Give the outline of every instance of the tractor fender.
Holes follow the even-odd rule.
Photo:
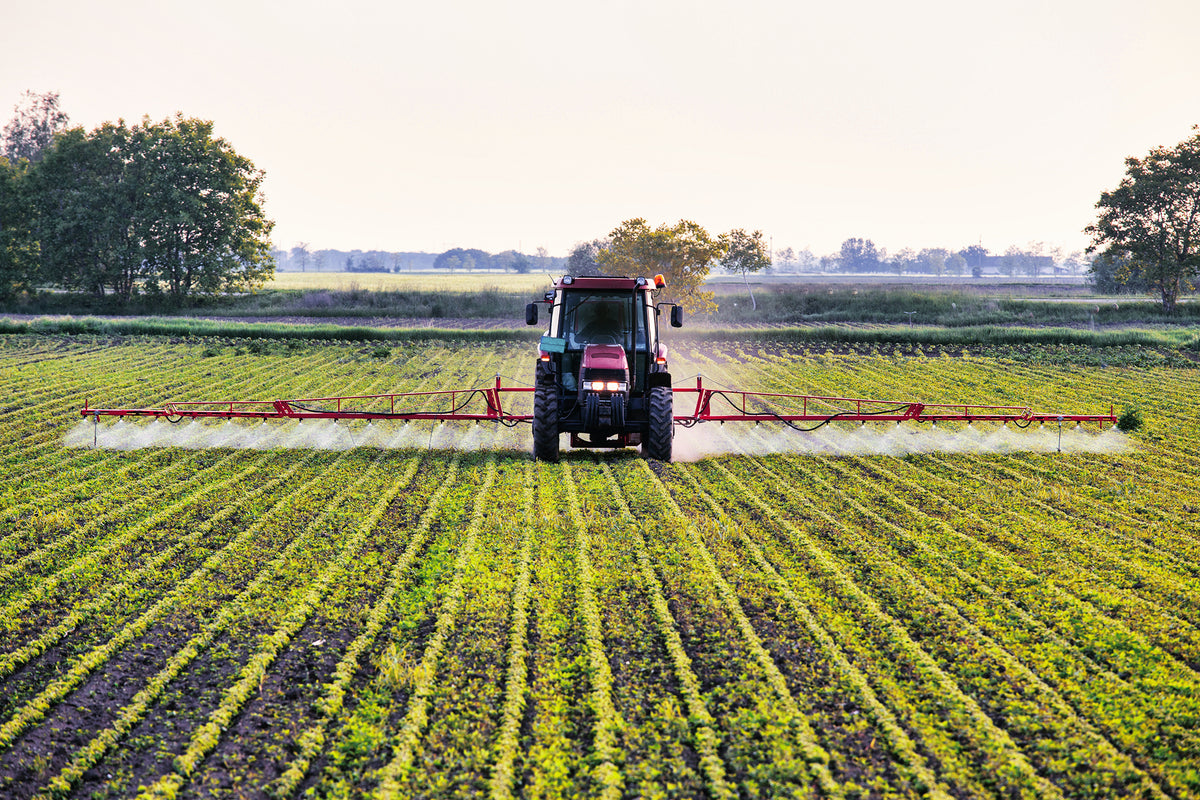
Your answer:
[[[653,388],[657,386],[671,386],[671,377],[670,372],[653,372],[648,375],[648,384],[647,388]]]

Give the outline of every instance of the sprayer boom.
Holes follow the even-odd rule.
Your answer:
[[[835,421],[846,422],[1011,422],[1022,427],[1035,422],[1091,422],[1116,424],[1115,412],[1111,406],[1108,414],[1035,413],[1030,407],[964,404],[928,404],[912,401],[893,401],[704,388],[702,377],[697,377],[695,387],[674,387],[676,399],[691,395],[695,396],[694,407],[690,415],[675,414],[675,423],[689,426],[701,422],[780,422],[796,428],[799,424],[822,425]]]
[[[533,387],[505,387],[498,375],[493,386],[481,388],[281,400],[192,401],[167,403],[160,408],[119,408],[103,409],[84,407],[81,416],[153,417],[176,421],[184,419],[295,419],[488,421],[512,424],[529,421],[532,415],[508,413],[504,408],[503,395],[510,393],[530,393]]]
[[[674,424],[688,427],[703,422],[778,422],[792,427],[825,425],[831,422],[1010,422],[1023,427],[1035,422],[1117,423],[1113,408],[1106,414],[1035,413],[1030,407],[963,404],[928,404],[912,401],[895,401],[706,388],[700,376],[694,386],[672,388],[675,401]],[[149,417],[177,421],[184,419],[278,419],[487,421],[511,425],[533,421],[532,413],[514,413],[506,409],[505,400],[509,395],[534,393],[534,387],[503,386],[499,376],[491,386],[480,388],[281,400],[190,401],[168,403],[158,408],[82,408],[81,416]]]

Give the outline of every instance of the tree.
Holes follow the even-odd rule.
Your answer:
[[[1120,294],[1124,292],[1147,292],[1151,287],[1147,285],[1142,274],[1131,269],[1130,260],[1126,257],[1104,252],[1095,256],[1088,271],[1088,280],[1100,294]]]
[[[1018,269],[1024,262],[1024,255],[1022,251],[1014,245],[1010,245],[1007,249],[1001,260],[1001,272],[1008,277],[1013,277]]]
[[[880,255],[875,245],[870,239],[854,238],[849,238],[842,243],[840,253],[840,262],[842,270],[848,272],[871,272],[878,271],[880,267]]]
[[[820,261],[808,247],[796,253],[797,270],[803,272],[817,272],[820,268]]]
[[[1093,239],[1088,252],[1098,251],[1116,261],[1125,259],[1128,268],[1122,273],[1131,280],[1136,277],[1159,293],[1164,311],[1173,313],[1179,294],[1192,288],[1192,280],[1200,269],[1200,126],[1196,126],[1194,135],[1173,147],[1156,147],[1143,159],[1131,157],[1125,160],[1126,174],[1116,189],[1102,193],[1096,207],[1099,212],[1097,222],[1084,229]]]
[[[269,234],[273,225],[262,212],[260,187],[263,174],[224,140],[212,136],[212,122],[177,117],[157,123],[144,119],[141,125],[127,127],[124,122],[106,123],[89,134],[78,128],[59,134],[36,169],[35,230],[41,243],[43,266],[50,278],[66,285],[103,294],[106,288],[126,300],[140,287],[151,294],[165,291],[177,300],[197,293],[208,294],[253,289],[274,275],[274,261],[270,254]]]
[[[970,268],[972,277],[977,279],[982,277],[983,267],[988,253],[987,249],[978,244],[976,245],[971,245],[959,251],[959,255],[964,259],[966,265]]]
[[[300,242],[291,249],[290,253],[292,261],[298,263],[302,272],[306,271],[308,265],[312,258],[312,253],[308,243],[304,242]]]
[[[790,246],[776,250],[775,255],[776,259],[782,266],[782,271],[795,271],[796,254],[794,248]]]
[[[644,218],[634,218],[623,222],[610,233],[610,246],[598,253],[597,259],[604,274],[615,276],[651,276],[662,273],[668,283],[663,295],[666,300],[688,305],[692,313],[710,313],[716,310],[712,292],[700,290],[712,263],[725,253],[720,241],[714,238],[701,226],[693,221],[681,220],[672,226],[664,224],[652,230]]]
[[[756,273],[771,266],[770,255],[761,230],[756,230],[751,234],[742,229],[735,229],[720,236],[719,242],[725,253],[720,257],[720,263],[725,270],[731,273],[741,273],[752,301],[752,310],[757,310],[757,303],[748,280],[748,274],[752,272]]]
[[[469,270],[475,267],[486,268],[490,266],[492,257],[489,253],[479,249],[467,249],[456,247],[442,253],[435,258],[433,266],[436,270],[452,272],[464,266]]]
[[[579,242],[573,247],[568,256],[567,263],[567,273],[576,276],[593,276],[602,274],[598,257],[600,252],[608,247],[610,243],[605,239],[595,239],[589,242]]]
[[[274,274],[274,262],[269,256],[269,235],[274,224],[263,214],[261,187],[264,174],[223,139],[213,137],[213,122],[179,116],[156,124],[145,119],[140,127],[142,155],[148,161],[146,187],[149,197],[140,229],[147,261],[153,269],[152,284],[162,283],[174,297],[246,290],[260,286]]]
[[[925,248],[919,252],[918,259],[921,264],[922,271],[940,277],[945,273],[946,261],[949,256],[948,251],[942,248]]]
[[[906,271],[912,271],[916,265],[917,255],[911,248],[902,248],[893,257],[890,262],[891,268],[898,276],[902,276]]]
[[[36,270],[37,260],[37,244],[32,232],[32,212],[26,187],[27,165],[13,165],[5,158],[0,156],[0,298],[7,298],[30,287]]]
[[[948,272],[953,275],[960,276],[963,274],[967,266],[965,258],[959,253],[952,253],[946,260],[946,267]]]
[[[23,158],[35,164],[40,161],[44,150],[50,145],[56,134],[65,130],[69,123],[68,115],[59,109],[59,95],[56,91],[39,94],[27,90],[23,93],[21,102],[14,106],[15,115],[0,135],[3,145],[0,153],[7,157],[14,167]]]
[[[32,174],[31,187],[34,210],[34,233],[40,244],[41,268],[43,278],[71,289],[87,291],[100,296],[110,292],[123,300],[129,298],[146,273],[136,228],[146,213],[140,209],[146,193],[139,190],[141,162],[133,158],[132,132],[123,124],[107,124],[88,134],[80,127],[60,133]]]
[[[1082,251],[1073,251],[1066,255],[1062,262],[1062,266],[1068,273],[1073,275],[1080,274],[1088,266],[1087,259]]]

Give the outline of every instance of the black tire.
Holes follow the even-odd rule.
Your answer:
[[[557,388],[552,384],[538,383],[535,388],[532,427],[534,459],[553,463],[559,461],[558,399]]]
[[[667,462],[671,461],[674,428],[673,421],[673,393],[670,386],[654,386],[649,391],[649,422],[646,437],[642,446],[642,452],[645,457]]]

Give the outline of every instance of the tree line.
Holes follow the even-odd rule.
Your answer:
[[[141,123],[107,122],[91,131],[69,126],[67,115],[58,109],[58,94],[27,94],[3,132],[0,156],[0,296],[9,296],[44,283],[122,300],[141,294],[181,300],[194,295],[244,291],[264,284],[274,273],[269,237],[273,224],[262,212],[262,172],[213,131],[213,122],[179,116],[157,122],[144,118]]]

